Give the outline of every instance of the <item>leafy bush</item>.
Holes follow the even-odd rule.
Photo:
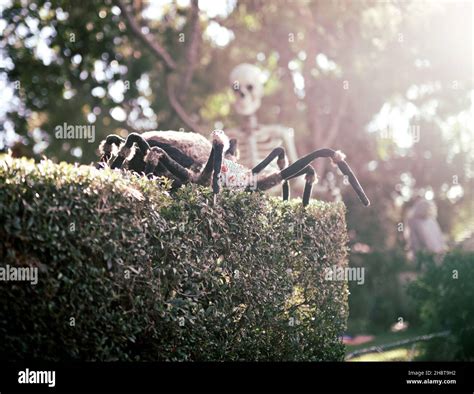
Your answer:
[[[449,336],[434,339],[424,344],[424,350],[423,358],[430,360],[474,360],[474,253],[456,250],[446,255],[442,263],[436,263],[436,256],[423,255],[423,265],[427,266],[424,275],[410,286],[409,291],[419,305],[422,322],[429,332],[451,331]]]
[[[353,281],[349,283],[350,296],[349,301],[349,308],[350,312],[348,328],[351,333],[370,332],[386,332],[401,317],[412,325],[418,323],[417,312],[413,302],[406,293],[406,286],[400,282],[399,277],[400,272],[413,270],[413,266],[408,265],[403,253],[395,249],[387,251],[375,251],[368,253],[351,253],[351,266],[361,267],[365,269],[365,281],[362,286]]]
[[[168,184],[108,170],[98,171],[91,167],[44,161],[38,164],[5,156],[0,163],[0,215],[1,261],[12,266],[39,267],[38,283],[0,282],[0,353],[2,359],[90,360],[342,360],[345,350],[338,336],[344,331],[347,317],[347,285],[343,281],[324,281],[324,268],[337,264],[346,265],[346,234],[343,204],[314,202],[304,211],[298,201],[286,203],[262,194],[224,191],[213,207],[211,190],[195,186],[183,187],[170,197]]]

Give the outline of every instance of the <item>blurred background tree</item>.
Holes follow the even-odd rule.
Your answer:
[[[327,163],[315,164],[322,183],[314,197],[332,200],[343,198],[347,206],[352,249],[351,264],[365,266],[367,275],[379,275],[367,295],[354,284],[351,311],[352,317],[378,322],[377,311],[383,311],[382,325],[394,322],[403,310],[398,301],[385,305],[390,287],[379,280],[396,280],[395,273],[407,268],[403,250],[403,217],[417,195],[435,201],[439,210],[439,222],[451,245],[471,236],[474,228],[474,135],[472,123],[473,79],[472,70],[472,2],[296,0],[291,1],[229,0],[83,1],[5,1],[0,2],[0,84],[3,93],[0,99],[0,149],[12,148],[15,154],[86,163],[93,162],[98,141],[108,134],[157,129],[195,130],[207,133],[215,127],[236,127],[242,120],[233,113],[229,74],[234,66],[244,61],[258,65],[267,76],[266,95],[258,115],[261,123],[281,123],[294,129],[299,156],[321,146],[339,148],[347,154],[371,200],[372,208],[364,209]],[[54,133],[56,125],[94,125],[96,141],[56,139]]]

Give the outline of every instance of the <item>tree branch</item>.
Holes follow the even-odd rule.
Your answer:
[[[192,0],[191,4],[190,23],[190,33],[191,37],[188,45],[186,49],[186,55],[187,65],[183,79],[181,85],[179,89],[179,98],[183,100],[193,76],[196,65],[197,60],[200,41],[199,38],[201,37],[200,33],[199,16],[199,9],[198,0]]]
[[[117,0],[116,3],[126,20],[128,26],[135,36],[139,39],[158,57],[163,60],[166,66],[169,70],[175,70],[177,65],[165,48],[163,47],[157,42],[148,34],[144,34],[141,30],[139,25],[123,0]]]
[[[193,131],[203,133],[203,129],[196,123],[186,111],[177,98],[173,85],[171,72],[177,70],[177,65],[165,48],[160,45],[151,35],[143,33],[139,25],[132,14],[127,7],[124,0],[115,0],[125,18],[128,26],[133,34],[149,48],[155,56],[162,60],[166,66],[165,73],[165,79],[166,89],[170,105],[174,111],[186,126],[187,126]],[[188,52],[189,59],[196,61],[197,51],[196,45],[198,38],[196,37],[199,32],[199,15],[198,0],[192,0],[192,34]],[[192,78],[194,70],[194,64],[189,64],[187,70],[183,86],[187,88]]]
[[[180,118],[191,130],[196,132],[203,133],[204,131],[187,113],[178,100],[175,93],[171,79],[171,74],[168,74],[165,79],[166,81],[166,87],[169,100],[171,106],[176,113]]]

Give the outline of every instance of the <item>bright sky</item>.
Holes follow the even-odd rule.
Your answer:
[[[220,17],[227,17],[236,5],[236,0],[199,0],[199,9],[204,12],[209,18]],[[159,19],[163,16],[166,9],[173,4],[174,0],[149,0],[148,5],[143,14],[146,17],[152,19]],[[179,7],[189,7],[190,3],[190,0],[177,0],[176,2]]]
[[[209,18],[213,18],[217,17],[224,18],[230,14],[236,5],[236,0],[199,0],[199,7],[201,12]],[[205,32],[205,36],[211,40],[215,44],[219,46],[226,46],[232,40],[234,36],[233,32],[219,25],[219,24],[211,20]],[[174,2],[174,0],[150,0],[148,6],[144,9],[143,14],[144,17],[150,19],[161,19],[164,15],[166,11]],[[190,7],[190,0],[177,0],[176,2],[179,7]]]

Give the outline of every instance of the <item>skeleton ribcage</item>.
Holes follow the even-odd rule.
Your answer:
[[[229,129],[225,131],[230,138],[236,138],[238,143],[238,148],[240,156],[239,162],[249,168],[256,166],[259,163],[276,147],[283,146],[286,150],[290,161],[297,160],[294,156],[294,145],[291,138],[283,139],[283,133],[289,130],[278,126],[262,126],[250,133],[246,133],[239,129]],[[274,170],[278,169],[276,162],[272,162],[267,168],[269,170]],[[287,141],[291,141],[290,145]]]

